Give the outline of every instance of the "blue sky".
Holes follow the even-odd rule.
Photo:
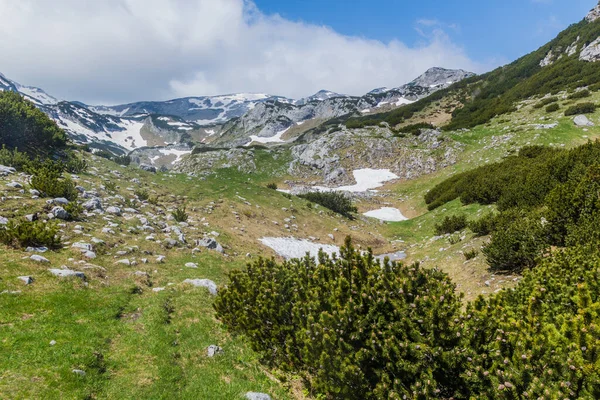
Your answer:
[[[322,89],[359,96],[379,86],[397,87],[410,81],[432,67],[458,68],[481,73],[510,62],[548,42],[570,24],[581,21],[598,0],[422,0],[416,1],[394,0],[108,0],[96,1],[66,0],[0,0],[0,55],[0,72],[22,84],[40,87],[57,98],[82,101],[91,104],[119,104],[143,100],[166,100],[179,97],[251,92],[299,98],[311,95]]]
[[[404,0],[255,0],[256,4],[263,13],[276,13],[287,19],[328,26],[341,34],[365,37],[386,42],[396,39],[410,45],[419,44],[433,27],[442,28],[455,43],[464,47],[469,57],[482,63],[509,62],[538,48],[552,39],[562,30],[571,24],[579,21],[597,4],[597,0],[463,0],[453,1],[431,0],[408,1]]]

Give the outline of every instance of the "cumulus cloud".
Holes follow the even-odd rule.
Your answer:
[[[177,97],[243,92],[261,92],[297,98],[309,95],[323,88],[349,94],[362,94],[376,87],[400,85],[416,77],[429,67],[436,66],[482,71],[482,66],[470,60],[463,49],[452,41],[443,29],[436,29],[417,45],[409,46],[398,40],[387,42],[342,35],[327,27],[287,20],[277,15],[264,15],[250,0],[114,0],[92,1],[70,0],[0,0],[0,55],[0,71],[21,83],[39,86],[57,97],[91,103],[118,103],[141,100],[161,100]]]

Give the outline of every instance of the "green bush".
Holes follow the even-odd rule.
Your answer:
[[[184,206],[180,206],[175,209],[171,214],[175,220],[175,221],[180,222],[186,222],[188,219],[188,215],[186,211],[185,204]]]
[[[560,108],[559,104],[557,102],[546,107],[545,111],[548,113],[555,112],[559,110]]]
[[[41,192],[43,196],[56,198],[59,197],[63,197],[71,201],[75,200],[78,196],[78,193],[73,182],[70,178],[61,178],[61,173],[46,166],[39,168],[31,178],[31,186]]]
[[[569,116],[583,114],[587,114],[595,112],[597,105],[593,103],[579,103],[579,104],[569,107],[564,113],[565,116]]]
[[[83,212],[83,206],[76,201],[72,201],[62,207],[69,213],[70,219],[71,220],[78,220]]]
[[[589,90],[582,90],[569,95],[568,98],[569,100],[586,98],[591,96],[591,94]]]
[[[276,183],[269,183],[265,186],[269,189],[273,190],[277,190],[278,187]]]
[[[410,134],[415,135],[413,136],[418,136],[420,135],[422,130],[427,129],[435,129],[435,126],[430,123],[416,123],[418,124],[413,124],[398,128],[397,130],[399,133]]]
[[[538,109],[542,108],[545,106],[549,105],[549,104],[558,102],[558,97],[554,96],[552,97],[551,97],[543,99],[534,105],[533,108]]]
[[[534,267],[539,258],[550,248],[550,239],[548,229],[543,222],[542,215],[536,212],[530,213],[516,209],[504,212],[498,216],[492,240],[484,247],[482,251],[491,270],[498,271],[518,272],[525,269]]]
[[[468,224],[469,229],[474,232],[478,236],[486,236],[492,233],[495,229],[496,222],[497,218],[495,214],[491,212],[483,216],[478,219],[471,221]]]
[[[474,249],[471,249],[471,250],[464,252],[464,256],[467,261],[473,259],[479,254],[478,250]]]
[[[127,155],[123,155],[121,156],[114,156],[112,159],[114,162],[120,165],[129,166],[131,162],[131,157]]]
[[[464,315],[468,340],[464,343],[463,364],[467,369],[461,374],[467,391],[462,398],[497,399],[600,399],[600,371],[598,364],[600,349],[600,312],[600,259],[580,249],[571,249],[546,260],[532,271],[526,272],[523,279],[514,290],[505,290],[486,299],[482,297],[468,306]]]
[[[149,199],[150,196],[148,190],[144,189],[136,189],[134,192],[135,196],[141,201],[145,201]]]
[[[344,216],[350,219],[354,219],[352,213],[356,213],[358,210],[352,203],[351,199],[345,194],[341,192],[311,192],[297,196],[299,197],[321,205],[329,209],[334,212]]]
[[[462,230],[468,226],[467,216],[463,215],[454,215],[452,216],[447,216],[443,219],[441,223],[435,225],[435,231],[436,235],[440,235],[449,234]]]
[[[64,168],[67,172],[75,174],[79,174],[87,171],[88,167],[88,162],[83,159],[73,155],[69,157],[65,163],[65,167]]]
[[[230,282],[220,290],[214,304],[218,316],[231,332],[245,335],[266,364],[305,375],[314,393],[334,399],[387,399],[452,397],[457,390],[461,368],[458,363],[463,332],[460,321],[461,303],[449,278],[439,270],[386,262],[382,267],[371,253],[363,254],[354,250],[348,238],[338,258],[330,258],[321,252],[318,263],[311,257],[278,263],[274,260],[259,259],[242,270],[229,273]]]
[[[61,241],[58,235],[58,227],[54,224],[47,224],[41,221],[22,221],[17,223],[11,220],[6,226],[0,228],[0,242],[16,248],[37,247],[45,246],[51,249],[57,249],[61,247]]]
[[[115,182],[113,181],[108,181],[104,182],[104,189],[106,192],[111,194],[116,192],[117,190],[117,186]]]

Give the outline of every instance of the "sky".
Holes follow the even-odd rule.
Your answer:
[[[571,24],[579,22],[598,0],[467,0],[451,1],[429,0],[143,0],[0,0],[0,73],[22,84],[36,86],[61,99],[82,101],[88,104],[119,104],[136,101],[245,92],[262,93],[300,98],[324,89],[352,95],[361,95],[377,87],[397,87],[413,79],[431,67],[460,68],[478,73],[486,72],[539,48]]]

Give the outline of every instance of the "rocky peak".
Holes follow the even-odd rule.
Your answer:
[[[585,18],[585,20],[591,23],[599,19],[600,17],[600,1],[599,4],[589,12]]]
[[[437,67],[432,67],[423,74],[407,85],[410,86],[433,87],[442,86],[446,86],[475,75],[474,73],[468,72],[461,69],[457,70],[453,70]]]

